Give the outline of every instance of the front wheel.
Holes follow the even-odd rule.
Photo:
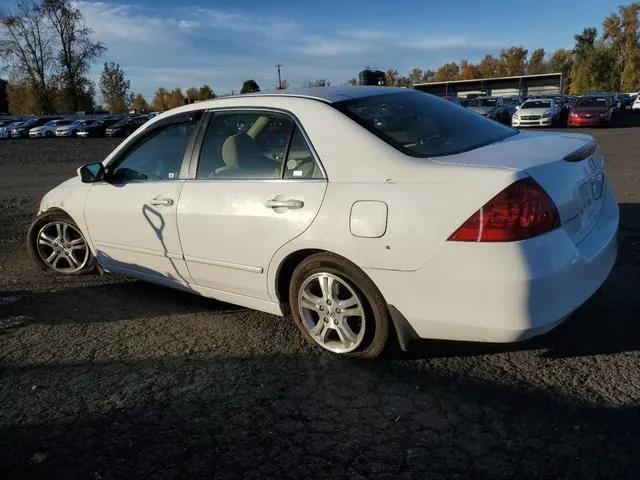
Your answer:
[[[301,262],[294,271],[290,282],[289,293],[293,318],[305,339],[311,343],[337,354],[366,359],[373,359],[380,355],[384,349],[388,339],[390,318],[386,302],[377,288],[365,273],[354,264],[337,255],[329,253],[319,253],[310,256]]]
[[[27,241],[29,250],[36,263],[45,271],[65,275],[78,275],[90,272],[95,268],[96,262],[83,234],[73,220],[65,214],[58,212],[44,213],[34,221],[29,229]]]

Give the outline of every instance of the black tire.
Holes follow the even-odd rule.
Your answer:
[[[87,244],[88,259],[84,263],[83,267],[75,271],[66,272],[62,272],[50,267],[40,255],[38,251],[38,237],[40,232],[43,227],[50,223],[58,221],[67,223],[75,228],[82,237],[86,243],[86,238],[72,218],[63,212],[58,210],[44,213],[36,218],[32,223],[28,231],[27,238],[27,247],[32,258],[39,267],[46,272],[59,275],[74,276],[86,274],[94,271],[97,265],[97,261]]]
[[[354,290],[362,304],[365,314],[366,327],[363,339],[355,350],[339,355],[363,359],[376,359],[384,350],[388,340],[391,320],[387,304],[379,290],[367,275],[353,263],[333,253],[324,252],[311,255],[302,261],[293,272],[289,286],[289,296],[292,316],[303,337],[314,346],[323,348],[314,340],[304,324],[300,313],[298,295],[303,284],[308,277],[321,272],[332,274],[344,281]]]
[[[77,137],[77,130],[72,130],[71,135],[73,137]]]
[[[49,131],[46,131],[45,133],[45,137],[50,138],[54,136],[53,132]]]

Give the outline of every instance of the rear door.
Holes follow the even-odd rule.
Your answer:
[[[270,301],[267,289],[266,273],[270,260],[278,249],[307,229],[317,215],[326,190],[326,177],[304,133],[293,117],[283,113],[266,110],[213,112],[203,136],[197,159],[183,188],[178,207],[178,228],[185,260],[192,280],[200,286]]]

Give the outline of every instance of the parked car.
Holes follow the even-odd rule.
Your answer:
[[[595,126],[610,125],[613,119],[614,112],[614,108],[611,96],[607,95],[602,96],[592,95],[580,97],[570,111],[568,118],[568,127]]]
[[[55,130],[59,127],[70,125],[74,122],[72,120],[64,119],[58,120],[53,120],[46,123],[44,125],[32,128],[29,131],[29,136],[32,138],[46,137],[50,138],[55,135]]]
[[[459,97],[455,96],[444,96],[440,98],[442,98],[455,104],[460,105],[461,105],[461,101]]]
[[[548,98],[546,99],[533,99],[525,101],[517,110],[512,117],[512,127],[519,127],[544,126],[549,127],[553,125],[559,120],[561,113],[561,107],[557,105],[553,99]]]
[[[602,153],[592,136],[515,130],[428,94],[410,89],[370,86],[315,88],[221,98],[180,107],[149,121],[99,163],[83,165],[76,176],[45,194],[27,237],[35,261],[46,270],[70,276],[100,268],[278,315],[290,313],[306,340],[336,354],[372,358],[381,353],[391,333],[405,349],[412,338],[505,342],[520,341],[552,330],[599,289],[615,265],[619,216],[617,202],[608,184]],[[357,112],[380,110],[384,105],[407,120],[401,130],[386,131]],[[227,117],[241,117],[256,118],[245,133],[226,132]],[[265,133],[283,135],[282,142],[264,141]]]
[[[59,119],[59,117],[36,117],[30,119],[23,122],[19,125],[12,128],[10,134],[12,138],[24,138],[29,136],[29,132],[32,128],[36,127],[41,126],[50,121]]]
[[[131,117],[123,119],[107,128],[105,132],[105,136],[110,137],[127,137],[143,124],[148,121],[148,116],[138,116],[136,117]]]
[[[501,97],[479,97],[474,99],[468,104],[466,108],[490,119],[498,121],[502,123],[509,123],[511,119],[511,116],[507,107],[505,106],[504,101]]]
[[[55,129],[55,133],[56,137],[76,137],[78,131],[87,127],[94,124],[97,121],[93,119],[83,119],[81,120],[77,120],[68,125],[60,126]]]
[[[7,121],[10,123],[3,122],[3,123],[0,127],[0,138],[9,138],[11,130],[21,125],[23,123],[20,121]]]
[[[640,113],[640,94],[638,95],[636,95],[633,99],[632,108],[632,112],[635,113]]]
[[[93,123],[85,126],[81,128],[77,131],[77,136],[82,138],[95,137],[104,137],[107,128],[121,120],[118,118],[106,118],[101,120],[97,120]]]

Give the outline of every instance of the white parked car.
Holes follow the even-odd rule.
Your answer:
[[[512,117],[512,127],[548,126],[554,125],[559,120],[561,112],[561,106],[556,103],[552,98],[541,98],[537,99],[531,99],[526,101],[519,106]]]
[[[78,131],[83,129],[88,126],[93,125],[97,120],[88,120],[78,120],[74,121],[67,125],[60,126],[55,129],[55,133],[56,137],[76,137]]]
[[[8,138],[10,137],[10,133],[13,128],[17,127],[23,123],[24,122],[18,121],[16,122],[2,122],[2,124],[0,124],[0,138]]]
[[[285,93],[225,97],[177,108],[144,124],[102,161],[78,168],[78,175],[45,194],[27,238],[34,258],[43,269],[70,276],[100,268],[278,315],[291,313],[304,338],[332,352],[370,359],[381,353],[393,328],[403,348],[414,338],[501,342],[520,341],[551,330],[581,305],[602,285],[615,263],[617,253],[618,205],[608,184],[603,155],[592,137],[578,134],[520,132],[428,94],[407,89],[384,87],[290,89]],[[237,124],[251,125],[239,133]]]
[[[32,128],[29,131],[29,136],[32,138],[46,137],[49,138],[54,136],[57,128],[72,125],[74,122],[71,120],[61,119],[59,120],[55,120],[45,123],[44,125]]]
[[[635,113],[640,113],[640,94],[639,94],[637,95],[636,95],[632,105],[632,112]]]

